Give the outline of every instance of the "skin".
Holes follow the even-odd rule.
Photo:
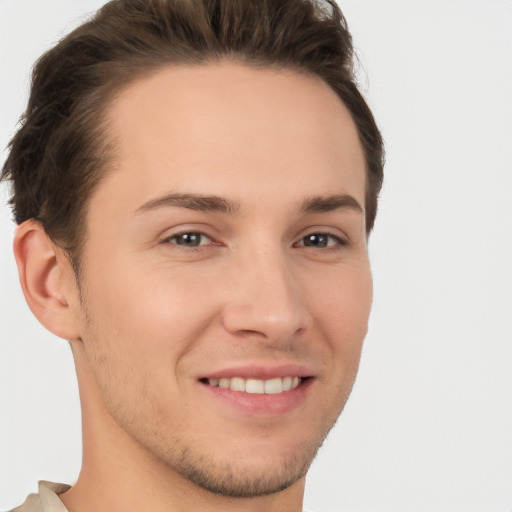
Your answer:
[[[17,230],[15,248],[22,285],[30,307],[48,329],[71,342],[76,365],[83,412],[84,461],[77,483],[60,497],[70,511],[301,511],[305,474],[314,455],[341,412],[355,379],[371,306],[372,288],[364,217],[365,161],[354,124],[338,96],[321,80],[294,72],[252,68],[233,61],[201,66],[167,68],[126,87],[116,97],[108,114],[108,130],[116,144],[115,167],[106,175],[91,198],[87,218],[87,240],[83,256],[80,294],[67,256],[48,239],[39,225],[30,220]],[[308,379],[303,393],[284,411],[270,397],[260,409],[219,398],[200,379],[220,371],[238,368],[270,372],[287,364],[299,365]],[[219,197],[228,208],[193,206],[182,195]],[[312,208],[311,198],[344,197],[334,205]],[[198,247],[184,245],[183,233],[200,233]],[[180,205],[158,200],[169,194],[180,194]],[[324,243],[315,245],[315,233]]]

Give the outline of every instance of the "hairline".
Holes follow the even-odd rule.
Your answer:
[[[100,155],[94,170],[96,177],[90,190],[81,207],[81,214],[73,237],[75,243],[72,248],[62,246],[57,239],[52,238],[68,255],[76,277],[78,285],[82,275],[82,258],[88,237],[87,220],[90,202],[97,188],[106,177],[117,169],[119,160],[118,140],[110,123],[113,122],[112,113],[118,100],[129,88],[154,76],[161,72],[175,68],[193,68],[213,66],[230,63],[261,70],[271,70],[284,73],[294,73],[309,80],[320,81],[329,88],[348,111],[355,128],[365,164],[365,212],[370,188],[370,165],[358,125],[351,110],[337,90],[320,74],[304,67],[260,57],[256,58],[233,52],[225,52],[215,56],[209,55],[195,61],[175,60],[167,60],[161,55],[145,60],[122,61],[118,67],[122,70],[109,79],[106,83],[83,96],[82,105],[93,104],[89,111],[97,116],[97,121],[93,137],[95,143],[92,152],[96,155]],[[368,238],[371,231],[366,229]]]

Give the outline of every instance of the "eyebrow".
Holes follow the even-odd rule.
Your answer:
[[[348,209],[364,215],[364,210],[357,200],[352,196],[345,194],[335,194],[337,195],[323,196],[316,196],[306,199],[303,203],[300,210],[303,213],[315,213],[328,212],[343,209]]]
[[[171,193],[149,201],[140,206],[134,213],[139,214],[165,207],[178,207],[205,212],[214,212],[232,214],[236,214],[240,212],[240,203],[217,196],[211,196],[192,194]],[[355,198],[346,194],[338,194],[327,196],[314,196],[306,199],[302,204],[300,208],[300,213],[315,213],[328,212],[343,209],[347,209],[352,210],[358,213],[364,214],[364,210]]]
[[[164,207],[179,207],[199,211],[213,212],[233,214],[239,213],[240,205],[234,201],[231,201],[218,196],[209,196],[193,194],[189,194],[171,193],[149,201],[145,203],[135,211],[135,215]]]

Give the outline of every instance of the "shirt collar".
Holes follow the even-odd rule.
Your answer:
[[[57,494],[67,491],[70,487],[69,485],[44,481],[39,481],[39,495],[44,512],[68,512],[62,501],[58,498]]]

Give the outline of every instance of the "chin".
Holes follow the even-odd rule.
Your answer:
[[[269,495],[283,491],[305,476],[327,433],[323,431],[312,438],[296,440],[290,444],[290,439],[276,439],[270,436],[255,443],[249,447],[247,443],[248,439],[241,439],[236,443],[229,443],[229,439],[219,439],[218,448],[211,446],[211,436],[208,444],[199,442],[182,444],[182,440],[176,440],[171,449],[165,450],[161,445],[159,459],[171,470],[200,488],[214,494],[236,498],[246,498]],[[157,453],[153,446],[153,454]]]
[[[304,476],[308,470],[316,454],[319,446],[306,452],[302,450],[295,454],[273,462],[268,459],[255,461],[241,456],[236,460],[228,461],[222,463],[210,461],[206,461],[204,457],[195,457],[185,454],[181,461],[180,467],[176,468],[182,476],[199,487],[211,493],[234,498],[247,498],[270,495],[284,490],[291,486]]]

